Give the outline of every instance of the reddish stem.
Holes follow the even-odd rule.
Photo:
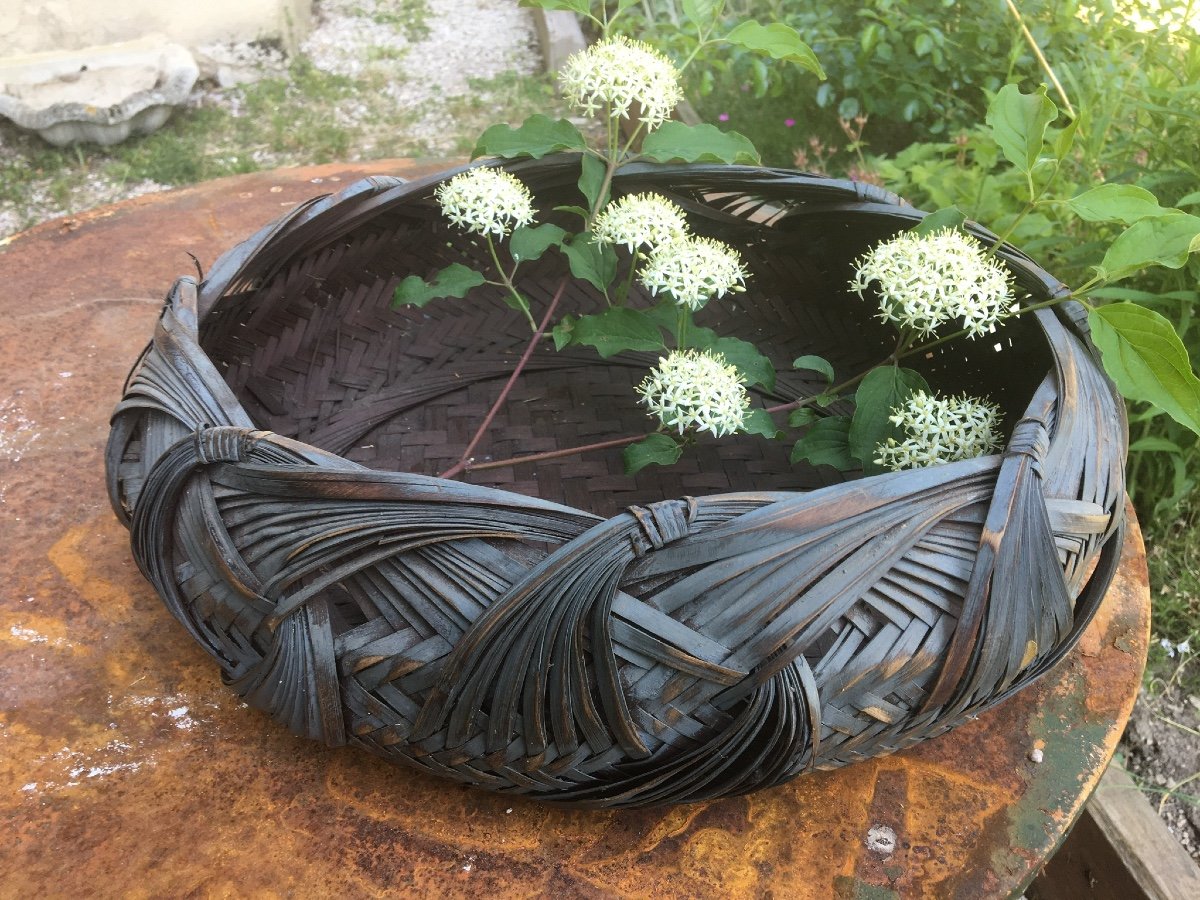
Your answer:
[[[494,404],[479,427],[457,463],[439,475],[440,478],[453,478],[467,469],[471,455],[505,402],[514,384],[528,362],[545,331],[569,282],[569,277],[564,277],[552,298],[539,325],[525,351]]]
[[[513,466],[523,463],[537,462],[579,454],[590,451],[614,448],[634,443],[647,437],[644,434],[620,438],[588,445],[562,449],[506,459],[477,463],[467,462],[464,467],[469,472]]]

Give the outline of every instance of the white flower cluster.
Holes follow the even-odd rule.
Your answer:
[[[679,206],[659,194],[645,193],[634,195],[628,195],[608,205],[595,221],[592,230],[596,240],[602,243],[625,246],[631,251],[641,247],[654,248],[661,244],[682,239],[688,234],[688,228],[684,212]]]
[[[601,243],[626,246],[631,252],[645,247],[649,255],[639,274],[642,283],[654,296],[664,290],[670,293],[675,302],[694,311],[714,296],[719,297],[730,291],[740,290],[747,275],[738,252],[728,245],[715,239],[693,236],[689,233],[684,210],[660,194],[644,193],[624,197],[610,204],[597,218],[593,226],[594,239]]]
[[[1015,304],[1010,276],[1000,263],[986,256],[982,245],[973,238],[953,229],[945,229],[921,236],[908,232],[878,245],[856,262],[856,274],[849,284],[861,297],[873,283],[877,285],[882,319],[898,323],[928,336],[941,324],[958,318],[972,339],[989,331],[999,320],[1013,311]]]
[[[612,118],[627,117],[634,103],[640,107],[640,119],[650,131],[662,124],[683,98],[679,71],[669,59],[643,42],[617,36],[599,42],[571,56],[562,68],[560,75],[566,101],[592,116],[603,106],[610,106]]]
[[[700,432],[708,431],[718,438],[742,428],[750,400],[736,368],[727,364],[720,354],[687,350],[670,352],[637,388],[650,415],[658,417],[667,427],[676,429],[680,435],[690,428]]]
[[[1000,439],[998,431],[1001,415],[998,407],[986,401],[965,396],[942,398],[916,390],[903,406],[894,409],[890,420],[903,428],[906,437],[901,443],[892,438],[877,447],[875,463],[896,470],[919,468],[983,456],[998,450]]]
[[[524,184],[509,172],[493,168],[478,167],[459,174],[436,188],[435,195],[444,215],[452,224],[482,235],[493,234],[503,238],[516,227],[528,225],[534,220],[533,198]]]
[[[676,303],[694,311],[700,308],[713,296],[720,297],[731,291],[740,291],[747,275],[738,252],[725,243],[711,238],[690,236],[660,245],[653,250],[640,274],[641,283],[654,295],[664,290],[670,293]]]

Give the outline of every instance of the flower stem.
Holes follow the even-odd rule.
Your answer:
[[[891,353],[879,363],[850,378],[843,381],[820,394],[807,397],[766,408],[766,412],[772,414],[778,412],[789,411],[806,407],[814,403],[822,396],[836,395],[848,388],[856,385],[864,379],[870,372],[895,360],[895,353]]]
[[[606,171],[594,204],[587,221],[587,228],[590,229],[594,223],[596,217],[605,205],[605,200],[611,185],[615,171],[617,167],[616,157],[606,157]]]
[[[989,258],[996,254],[1001,245],[1007,241],[1015,232],[1017,228],[1027,215],[1035,209],[1060,172],[1062,161],[1058,160],[1055,164],[1053,171],[1039,191],[1034,192],[1032,174],[1028,175],[1031,199],[1007,228],[992,244],[984,254],[985,258]]]
[[[530,310],[528,302],[517,290],[510,275],[505,272],[500,262],[492,237],[489,233],[485,238],[493,261],[503,283],[516,302],[519,308],[525,315],[532,329],[536,331],[537,327]]]
[[[638,259],[637,255],[638,251],[635,248],[629,265],[629,269],[620,294],[618,298],[618,305],[624,306],[628,304],[628,300],[631,292]]]
[[[609,449],[628,445],[647,437],[643,434],[639,434],[581,446],[561,449],[500,460],[489,461],[480,463],[469,462],[464,465],[465,471],[469,472],[513,466],[524,463],[537,462],[570,456],[596,450]]]
[[[964,329],[957,332],[941,337],[929,342],[908,349],[896,356],[896,360],[909,356],[925,352],[935,347],[969,334],[969,329]],[[1064,297],[1056,298],[1020,308],[1014,313],[1005,317],[1005,320],[1017,317],[1038,310],[1051,307],[1072,299],[1079,299],[1072,294]]]
[[[569,276],[562,279],[530,341],[517,365],[482,423],[477,430],[457,463],[438,476],[442,478],[453,478],[468,468],[471,454],[475,449],[495,418],[499,410],[504,404],[514,384],[528,362],[552,318],[562,296],[570,280]]]

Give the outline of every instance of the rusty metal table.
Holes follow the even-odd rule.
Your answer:
[[[1063,838],[1106,766],[1132,707],[1147,649],[1149,602],[1140,534],[1132,528],[1116,583],[1079,647],[1040,683],[955,732],[888,758],[799,779],[781,788],[704,805],[644,811],[569,812],[479,793],[382,763],[354,749],[328,750],[292,737],[222,687],[217,669],[174,621],[139,574],[104,495],[102,460],[108,417],[127,369],[150,333],[166,287],[193,267],[188,252],[206,263],[291,205],[369,172],[414,175],[441,165],[394,161],[363,166],[337,165],[243,176],[138,199],[41,226],[0,244],[0,537],[6,561],[0,577],[0,802],[7,835],[0,852],[3,893],[9,896],[372,896],[388,889],[407,896],[706,897],[1003,897],[1026,883]]]

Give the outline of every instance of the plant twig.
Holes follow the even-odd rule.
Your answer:
[[[438,476],[442,478],[453,478],[465,470],[468,466],[472,453],[492,423],[499,410],[504,404],[514,384],[528,362],[551,320],[566,287],[570,280],[570,276],[564,276],[550,302],[540,322],[522,356],[494,404],[470,441],[457,463]]]
[[[639,434],[581,446],[573,447],[499,460],[490,461],[479,463],[469,462],[465,464],[464,468],[467,472],[508,467],[525,463],[538,462],[575,455],[590,451],[608,449],[624,446],[646,438],[646,434]]]
[[[1076,113],[1063,87],[1026,24],[1022,15],[1012,0],[1006,0],[1007,6],[1017,22],[1026,41],[1030,46],[1044,71],[1050,79],[1072,119],[1076,118]]]

